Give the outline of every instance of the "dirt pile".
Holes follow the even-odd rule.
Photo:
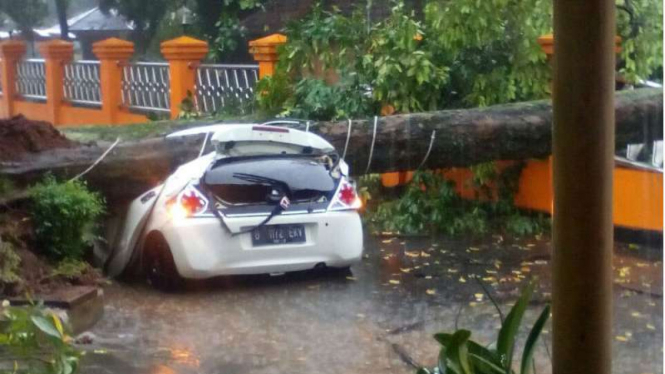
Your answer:
[[[75,144],[66,138],[49,123],[41,121],[33,121],[26,119],[22,114],[8,119],[0,120],[0,161],[11,161],[19,159],[26,153],[34,153],[56,148],[68,148]]]

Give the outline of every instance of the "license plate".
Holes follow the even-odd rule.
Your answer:
[[[253,246],[258,246],[279,244],[300,243],[304,243],[306,240],[304,225],[292,224],[294,225],[269,225],[263,226],[252,231],[251,233]]]

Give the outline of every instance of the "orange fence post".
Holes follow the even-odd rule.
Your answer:
[[[119,114],[122,107],[122,89],[123,67],[134,53],[134,43],[116,38],[110,38],[105,40],[97,42],[93,44],[93,52],[100,61],[100,85],[102,105],[102,114],[104,121],[110,124],[116,124],[120,123]]]
[[[180,105],[190,94],[194,96],[196,81],[196,70],[199,63],[208,53],[208,46],[207,42],[188,37],[184,36],[161,43],[161,52],[165,59],[169,62],[170,74],[170,99],[171,119],[177,118],[180,112]]]
[[[24,42],[15,40],[0,41],[0,58],[2,61],[0,65],[0,80],[2,87],[2,100],[0,100],[0,114],[5,117],[10,117],[14,115],[14,101],[16,98],[16,65],[18,61],[22,59],[27,49]]]
[[[73,57],[73,43],[60,40],[51,40],[40,44],[38,48],[40,53],[45,59],[46,91],[48,116],[53,125],[57,125],[61,124],[61,120],[60,113],[63,105],[65,105],[64,92],[64,65],[70,62]]]
[[[249,51],[253,56],[254,60],[259,63],[259,78],[261,79],[266,76],[271,76],[274,74],[276,65],[278,61],[277,47],[287,42],[287,36],[280,34],[274,34],[258,39],[249,42]]]

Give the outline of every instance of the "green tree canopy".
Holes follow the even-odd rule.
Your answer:
[[[31,40],[32,38],[32,30],[36,27],[41,26],[42,22],[48,14],[48,10],[46,0],[22,0],[20,6],[17,6],[16,1],[10,0],[0,0],[0,13],[3,13],[13,21],[26,39]]]

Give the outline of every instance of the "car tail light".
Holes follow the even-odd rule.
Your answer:
[[[335,195],[330,205],[329,210],[359,210],[362,206],[362,202],[356,191],[355,186],[346,179],[342,179]]]
[[[195,187],[189,184],[187,187],[171,200],[167,201],[167,208],[171,217],[175,219],[179,219],[191,217],[206,211],[208,206],[208,201],[204,195]]]

